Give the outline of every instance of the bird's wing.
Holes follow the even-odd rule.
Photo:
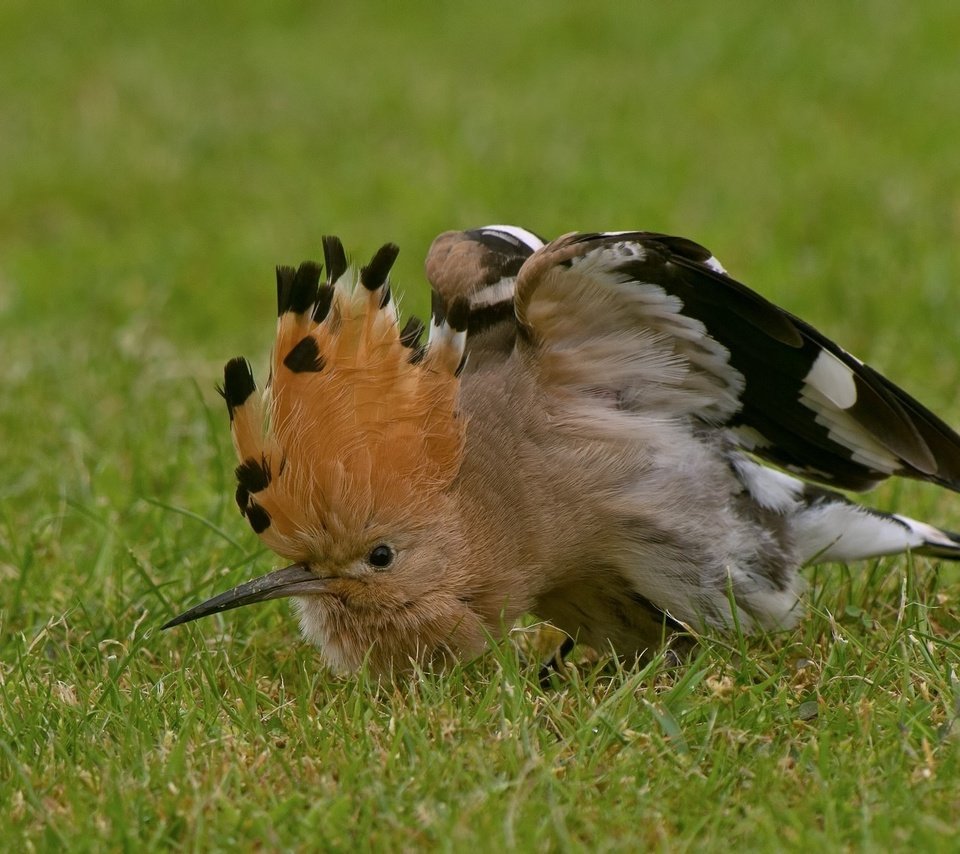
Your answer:
[[[525,261],[546,243],[534,233],[520,227],[507,225],[492,225],[469,230],[445,232],[435,239],[428,253],[425,264],[427,277],[435,294],[443,306],[449,306],[462,297],[469,301],[468,336],[470,360],[468,370],[497,361],[512,352],[517,329],[514,306],[515,287],[518,274]]]
[[[865,489],[894,473],[931,481],[960,491],[960,436],[896,385],[846,352],[810,326],[729,277],[709,251],[689,240],[649,232],[569,234],[536,251],[523,265],[516,283],[515,308],[519,330],[517,339],[537,346],[545,380],[593,403],[669,417],[687,416],[706,426],[727,431],[741,447],[805,477],[849,489]]]

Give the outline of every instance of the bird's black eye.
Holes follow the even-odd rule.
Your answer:
[[[394,560],[395,554],[394,550],[389,546],[384,544],[380,544],[373,548],[369,554],[367,559],[370,565],[377,569],[384,569],[390,566]]]

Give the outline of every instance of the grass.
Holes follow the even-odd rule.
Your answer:
[[[272,265],[317,255],[321,233],[338,232],[358,255],[392,239],[403,248],[396,272],[407,310],[424,312],[421,258],[436,232],[494,221],[516,222],[550,235],[574,229],[641,227],[688,235],[711,246],[734,274],[820,327],[960,425],[960,255],[956,35],[960,14],[952,3],[772,6],[767,3],[601,6],[568,3],[380,4],[60,4],[11,1],[0,7],[0,453],[0,844],[6,850],[180,848],[637,850],[953,849],[960,815],[960,577],[954,568],[904,558],[811,571],[811,616],[795,631],[761,639],[707,638],[692,664],[625,669],[578,654],[568,675],[546,690],[510,643],[454,671],[389,688],[328,675],[298,638],[287,606],[272,604],[164,635],[157,628],[182,605],[272,565],[232,507],[227,419],[212,387],[225,358],[244,351],[262,365],[269,345]],[[877,490],[872,502],[960,529],[960,501],[910,482]]]

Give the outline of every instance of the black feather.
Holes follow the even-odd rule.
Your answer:
[[[425,328],[423,322],[415,316],[411,316],[407,321],[400,333],[400,341],[403,346],[409,348],[416,346]]]
[[[380,287],[385,283],[391,269],[399,253],[399,247],[391,243],[387,243],[379,248],[369,263],[361,269],[360,276],[361,282],[366,289],[372,291]]]
[[[322,272],[322,266],[316,262],[304,261],[298,268],[295,274],[290,292],[287,309],[297,314],[302,314],[316,302],[320,276]]]
[[[449,327],[458,333],[467,329],[470,311],[470,304],[468,299],[462,296],[458,296],[453,300],[448,309],[446,321]]]
[[[270,465],[266,457],[262,456],[260,460],[253,458],[248,458],[236,468],[235,473],[239,486],[243,487],[248,493],[257,493],[267,488],[271,482],[272,476]]]
[[[226,402],[231,421],[233,420],[234,410],[245,403],[248,398],[256,390],[256,386],[251,367],[244,357],[236,357],[227,362],[224,369],[224,383],[220,392]]]
[[[318,372],[324,369],[325,363],[318,346],[317,342],[313,336],[308,335],[303,338],[291,349],[283,360],[283,364],[294,373]]]
[[[320,323],[326,319],[331,307],[334,294],[334,288],[329,285],[320,285],[317,292],[316,302],[313,313],[312,318],[315,322]]]
[[[289,308],[294,279],[296,275],[296,271],[293,267],[279,264],[276,268],[277,296],[277,311],[279,316],[286,312]]]
[[[242,514],[245,515],[247,506],[249,499],[249,491],[240,483],[238,483],[235,495],[236,502]]]
[[[439,326],[446,320],[446,304],[444,298],[435,290],[431,290],[431,315],[434,323]]]
[[[323,236],[322,242],[324,261],[327,271],[327,284],[333,285],[347,270],[347,260],[343,245],[339,238],[335,236]]]
[[[260,505],[250,502],[247,508],[246,517],[254,532],[260,534],[270,526],[271,522],[271,518],[269,512]]]

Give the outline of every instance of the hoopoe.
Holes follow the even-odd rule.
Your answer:
[[[894,474],[960,490],[960,436],[898,387],[809,326],[731,278],[710,251],[687,239],[646,232],[573,233],[548,243],[517,226],[493,226],[438,236],[425,259],[434,308],[427,342],[420,344],[423,324],[413,318],[401,329],[388,275],[398,250],[387,243],[358,274],[349,269],[340,240],[324,237],[326,284],[316,263],[277,268],[278,324],[269,377],[261,397],[246,359],[228,361],[222,386],[238,458],[236,500],[260,540],[292,564],[220,594],[167,623],[167,627],[247,604],[293,596],[303,633],[336,671],[356,670],[365,660],[376,673],[473,656],[528,611],[550,621],[579,642],[632,657],[654,648],[673,632],[739,626],[747,632],[789,628],[799,619],[804,564],[854,560],[904,551],[960,560],[960,537],[912,519],[861,507],[834,490],[863,490]]]

